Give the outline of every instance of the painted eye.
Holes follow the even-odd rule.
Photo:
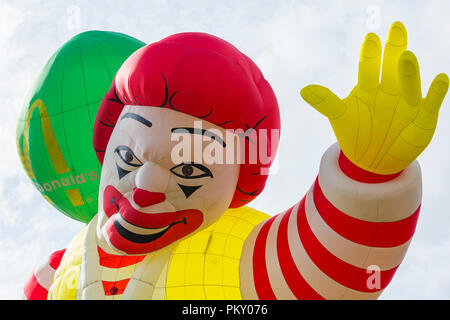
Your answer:
[[[142,166],[142,162],[135,156],[133,152],[129,147],[122,145],[117,147],[114,151],[118,156],[117,159],[116,165],[118,173],[120,179],[130,172],[137,168],[138,167]]]
[[[206,167],[200,164],[196,163],[182,163],[170,169],[171,172],[177,176],[186,179],[194,179],[206,177],[210,177],[212,178],[213,176],[210,170]]]
[[[133,152],[129,147],[122,145],[123,146],[118,146],[115,150],[121,160],[126,164],[133,167],[138,167],[142,165],[142,162],[135,156]]]

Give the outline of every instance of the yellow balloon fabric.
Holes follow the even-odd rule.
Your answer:
[[[436,127],[440,107],[449,88],[449,80],[447,74],[439,74],[432,83],[426,97],[422,98],[420,75],[418,62],[414,54],[406,50],[407,42],[407,31],[401,22],[395,22],[390,28],[382,59],[382,48],[380,40],[376,34],[370,33],[366,36],[361,48],[359,65],[358,82],[347,98],[341,100],[327,88],[317,85],[310,85],[300,90],[303,99],[329,119],[343,153],[352,163],[365,170],[384,175],[397,173],[403,170],[419,156],[430,142]],[[381,76],[380,82],[380,69],[382,65]]]
[[[48,299],[215,299],[298,299],[310,296],[329,299],[342,298],[375,299],[385,287],[370,287],[366,280],[354,284],[373,265],[386,274],[396,270],[407,249],[414,230],[421,202],[422,188],[420,170],[417,162],[410,165],[430,143],[436,127],[440,107],[448,90],[449,77],[440,73],[433,81],[425,98],[422,97],[419,65],[414,54],[407,50],[407,33],[402,23],[396,21],[390,28],[383,54],[381,42],[377,35],[370,33],[365,37],[360,53],[358,83],[345,99],[341,99],[324,86],[310,85],[300,91],[304,100],[328,118],[339,142],[325,153],[316,182],[301,202],[269,220],[269,215],[245,206],[224,211],[229,201],[203,229],[153,251],[131,252],[115,247],[110,238],[98,236],[99,224],[102,212],[94,216],[68,247],[48,289]],[[401,177],[381,183],[363,184],[345,174],[337,163],[342,151],[351,162],[360,168],[377,174],[388,175],[403,171]],[[140,258],[129,264],[102,264],[102,244],[107,244],[121,253],[121,257]],[[154,119],[165,119],[165,126],[171,128],[178,124],[179,118],[170,126],[171,114],[179,114],[172,110],[162,116],[163,109],[151,108],[146,114],[154,115]],[[237,180],[231,180],[231,169],[227,168],[226,183],[220,183],[220,197],[224,197],[228,182],[233,193]],[[369,237],[354,236],[347,230],[354,230],[353,225],[375,234]],[[153,135],[159,139],[154,144],[145,134],[147,147],[140,139],[138,144],[145,151],[160,143],[161,135]],[[102,201],[111,204],[116,213],[121,210],[114,197],[118,191]],[[306,283],[309,292],[303,296],[302,288],[293,288],[300,280]],[[156,181],[167,179],[157,171],[150,178]],[[108,175],[108,162],[104,162],[102,178]],[[119,126],[115,127],[131,135],[133,129]],[[134,115],[145,120],[139,113],[138,106],[128,106],[136,108]],[[202,203],[212,196],[211,192],[201,197]],[[119,294],[118,283],[122,283],[124,289]],[[214,211],[206,206],[205,215]],[[130,225],[125,216],[119,217]],[[335,269],[325,270],[330,264]],[[113,136],[109,143],[119,138]],[[158,229],[152,225],[146,229]],[[183,221],[179,219],[171,225]]]

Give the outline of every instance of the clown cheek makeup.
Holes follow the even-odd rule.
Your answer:
[[[97,236],[101,244],[105,244],[115,252],[130,254],[145,254],[159,250],[208,226],[218,220],[228,207],[235,190],[239,173],[239,164],[205,164],[188,161],[179,163],[172,160],[171,156],[174,143],[170,141],[173,128],[189,127],[199,119],[172,110],[141,106],[126,106],[114,130],[106,151],[102,171],[99,199],[99,217],[97,227]],[[213,126],[205,121],[205,125]]]

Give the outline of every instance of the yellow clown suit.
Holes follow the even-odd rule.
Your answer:
[[[423,99],[418,63],[414,54],[407,50],[407,33],[401,22],[395,22],[390,28],[384,50],[377,35],[369,33],[361,46],[357,84],[346,98],[341,99],[325,87],[310,84],[300,91],[305,101],[329,119],[338,141],[323,154],[317,177],[303,198],[289,209],[273,216],[253,209],[246,205],[262,192],[277,147],[280,125],[278,105],[274,93],[254,63],[227,41],[202,33],[180,33],[138,49],[121,66],[101,104],[96,117],[93,141],[95,151],[102,167],[97,214],[64,250],[53,253],[47,261],[34,269],[25,287],[24,296],[30,299],[377,299],[390,282],[406,253],[414,233],[420,210],[422,193],[421,170],[416,159],[431,141],[436,127],[440,107],[450,84],[446,74],[437,75]],[[267,157],[260,157],[262,147]]]

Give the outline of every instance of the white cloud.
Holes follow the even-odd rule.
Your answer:
[[[327,120],[301,100],[298,90],[310,83],[319,83],[327,86],[340,96],[345,96],[355,83],[360,42],[367,32],[376,32],[384,42],[389,25],[396,20],[404,22],[409,32],[409,46],[416,54],[422,69],[423,89],[424,93],[435,75],[441,72],[450,73],[450,42],[444,37],[450,30],[448,15],[450,4],[446,0],[434,1],[302,1],[133,1],[84,1],[0,1],[0,94],[2,98],[0,124],[1,161],[0,176],[0,298],[19,298],[24,281],[35,264],[53,251],[65,246],[81,227],[80,223],[70,220],[51,207],[32,187],[20,166],[15,147],[15,123],[25,95],[35,77],[45,62],[58,47],[78,32],[94,29],[120,31],[150,43],[174,33],[185,31],[202,31],[217,35],[231,42],[256,61],[277,94],[282,116],[282,136],[279,153],[280,169],[276,175],[270,177],[265,192],[251,205],[266,212],[277,213],[298,201],[314,180],[322,153],[335,139]],[[421,298],[450,299],[450,277],[446,271],[450,265],[450,237],[447,232],[450,219],[447,210],[447,183],[450,179],[449,169],[450,107],[447,99],[442,109],[435,138],[420,160],[423,170],[424,197],[422,213],[413,243],[393,282],[381,297],[396,299]],[[80,8],[80,29],[68,28],[68,19],[72,18],[73,11],[68,12],[69,5]],[[373,10],[368,12],[368,6],[379,9],[379,29],[372,29]]]

